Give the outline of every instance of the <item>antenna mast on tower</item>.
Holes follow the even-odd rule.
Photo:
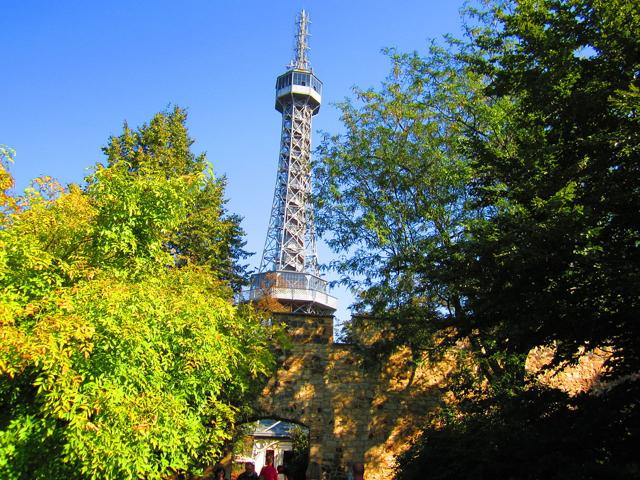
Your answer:
[[[297,30],[295,38],[294,53],[294,58],[288,68],[293,69],[312,71],[307,56],[307,50],[309,50],[308,43],[309,31],[308,33],[309,17],[303,9],[297,18]]]
[[[255,300],[267,296],[274,298],[294,312],[311,313],[331,313],[337,309],[337,299],[327,293],[327,282],[319,276],[312,203],[310,197],[311,189],[310,154],[312,117],[320,111],[322,83],[313,73],[307,54],[309,17],[304,10],[298,16],[293,61],[287,66],[288,70],[277,78],[275,107],[282,115],[281,140],[277,176],[269,225],[259,272],[252,277],[249,300]]]

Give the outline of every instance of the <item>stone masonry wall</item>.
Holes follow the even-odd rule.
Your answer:
[[[293,342],[290,350],[282,353],[276,374],[269,380],[256,404],[257,414],[265,418],[274,418],[301,423],[309,428],[310,442],[310,465],[307,472],[308,480],[343,480],[353,463],[364,463],[366,480],[387,480],[393,477],[395,456],[407,449],[411,441],[440,405],[450,400],[447,393],[447,376],[455,362],[452,358],[445,358],[437,364],[424,362],[418,368],[413,364],[407,351],[396,353],[382,363],[367,360],[351,345],[333,344],[333,318],[307,315],[274,314],[275,320],[284,322]],[[544,371],[540,369],[551,359],[552,349],[546,348],[533,349],[526,364],[530,373],[540,372],[540,381],[553,387],[563,389],[571,394],[596,388],[608,353],[600,351],[586,352],[577,365],[567,367],[559,371]]]
[[[309,427],[310,443],[310,462],[307,479],[344,479],[352,463],[364,463],[366,480],[391,479],[395,455],[406,449],[411,438],[418,434],[418,428],[442,401],[442,385],[448,370],[447,364],[414,366],[407,352],[395,354],[384,364],[366,364],[366,360],[350,345],[333,344],[332,317],[281,315],[276,319],[284,321],[294,342],[292,348],[281,356],[277,373],[268,381],[256,406],[259,415],[297,422]]]

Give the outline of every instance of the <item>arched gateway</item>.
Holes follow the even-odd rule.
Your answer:
[[[333,343],[333,317],[308,314],[274,314],[277,320],[285,323],[293,341],[291,349],[280,356],[277,372],[266,384],[255,406],[256,414],[263,417],[284,419],[306,425],[309,430],[309,464],[306,475],[308,480],[343,480],[354,463],[364,463],[366,480],[389,479],[394,467],[395,455],[404,450],[421,425],[441,400],[439,387],[446,372],[443,365],[415,368],[408,353],[398,353],[383,362],[369,362],[350,345]]]

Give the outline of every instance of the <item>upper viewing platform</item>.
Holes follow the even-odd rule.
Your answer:
[[[282,113],[283,107],[291,96],[304,96],[309,97],[310,102],[314,108],[313,114],[318,113],[321,102],[322,88],[322,83],[311,71],[292,70],[278,77],[276,83],[276,101],[275,108]]]

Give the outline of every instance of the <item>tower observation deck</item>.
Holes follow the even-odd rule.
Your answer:
[[[295,312],[306,313],[331,313],[337,309],[337,299],[327,293],[327,282],[319,276],[312,203],[310,199],[311,189],[310,154],[312,117],[318,113],[321,105],[322,83],[314,74],[308,59],[308,32],[309,18],[304,9],[298,16],[293,60],[285,73],[277,77],[275,107],[282,115],[282,125],[278,167],[270,220],[259,272],[253,276],[246,300],[253,301],[269,296]]]

